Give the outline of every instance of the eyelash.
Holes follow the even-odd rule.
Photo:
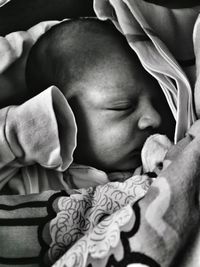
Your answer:
[[[129,105],[125,106],[120,106],[122,107],[118,106],[119,107],[115,106],[117,107],[108,108],[108,110],[115,111],[124,111],[133,110],[136,108],[132,105],[127,106]]]
[[[132,111],[136,110],[138,102],[134,100],[135,101],[122,101],[118,103],[117,103],[111,107],[107,108],[108,110],[112,111],[127,112],[125,111],[129,112],[128,111],[134,112]]]
[[[113,108],[110,110],[119,111],[124,111],[129,110],[133,108],[132,106],[128,106],[126,107],[119,107]]]

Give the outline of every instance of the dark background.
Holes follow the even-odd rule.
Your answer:
[[[64,18],[68,17],[72,18],[82,16],[94,16],[93,7],[93,0],[10,0],[12,1],[0,8],[0,35],[4,35],[12,31],[25,30],[29,28],[35,24],[41,21],[48,20],[60,20]],[[196,5],[200,5],[200,1],[198,0],[140,0],[143,1],[150,2],[156,4],[172,8],[184,8],[191,7]]]

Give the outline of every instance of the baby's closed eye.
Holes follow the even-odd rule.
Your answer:
[[[109,107],[106,107],[107,110],[120,111],[134,111],[137,107],[137,103],[135,100],[134,102],[130,101],[118,101],[120,102],[111,103]]]

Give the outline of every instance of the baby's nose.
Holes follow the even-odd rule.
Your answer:
[[[152,105],[148,105],[148,106],[145,105],[142,113],[138,121],[138,127],[140,130],[144,130],[148,128],[150,128],[155,129],[159,127],[161,123],[161,118],[159,114],[154,108]]]

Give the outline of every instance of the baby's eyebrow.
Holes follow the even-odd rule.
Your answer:
[[[116,84],[118,85],[106,84],[106,83],[100,86],[97,85],[97,86],[93,91],[100,94],[107,94],[108,96],[115,97],[127,95],[125,96],[131,96],[135,95],[136,96],[140,93],[142,89],[140,85],[134,84],[129,84],[131,85],[125,84]]]
[[[113,86],[114,87],[100,88],[96,89],[98,90],[91,90],[91,91],[87,93],[87,100],[90,105],[98,107],[102,107],[112,105],[116,105],[116,106],[121,104],[126,103],[132,102],[138,99],[139,93],[139,91],[136,91],[131,89],[127,90],[120,89]]]

